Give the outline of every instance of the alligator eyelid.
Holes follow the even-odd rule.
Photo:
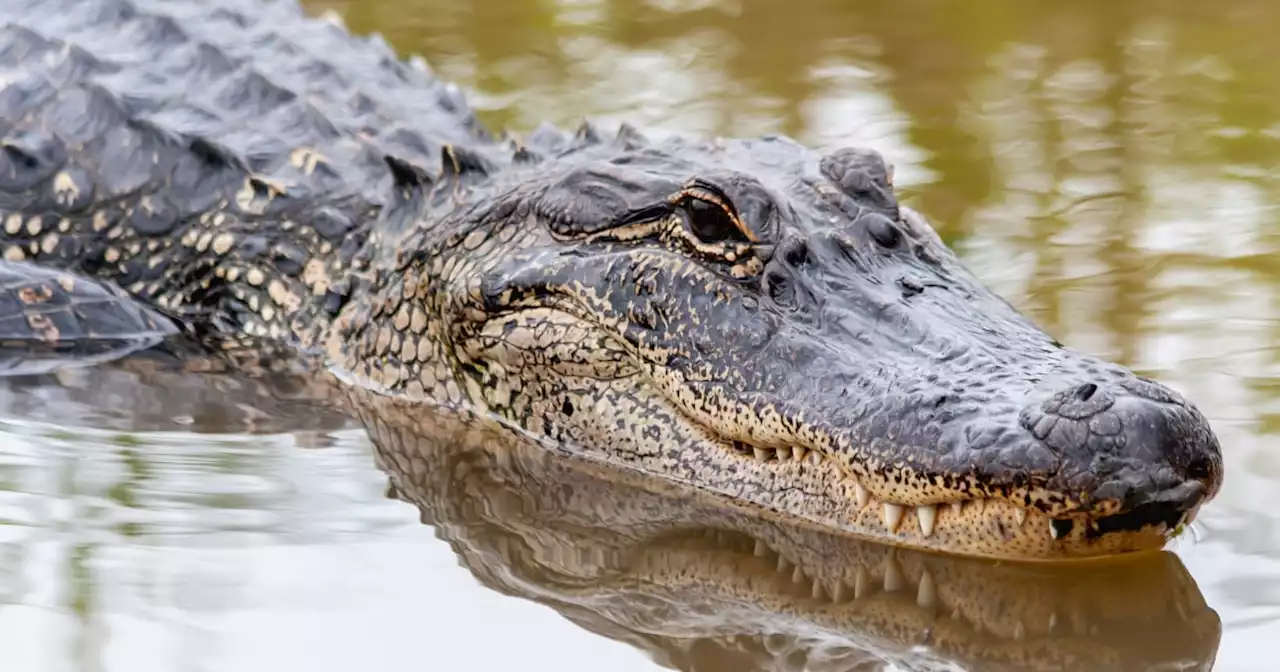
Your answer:
[[[664,203],[662,204],[649,206],[636,210],[628,212],[620,216],[615,220],[614,225],[619,226],[657,220],[672,214],[672,205]]]
[[[682,193],[687,193],[700,192],[707,195],[709,200],[716,200],[727,204],[729,200],[727,196],[719,187],[712,183],[703,179],[695,177],[685,183]]]

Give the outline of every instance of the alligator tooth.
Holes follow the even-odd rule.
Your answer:
[[[1184,607],[1181,601],[1175,601],[1174,606],[1178,616],[1184,622],[1188,620],[1188,616],[1187,615]]]
[[[1049,617],[1048,622],[1048,629],[1051,633],[1056,627],[1058,618],[1056,612],[1052,612]]]
[[[932,608],[936,602],[936,589],[931,575],[926,569],[921,576],[918,587],[917,604],[922,608]]]
[[[816,580],[812,583],[811,594],[812,599],[817,600],[825,600],[826,598],[825,591],[820,581]]]
[[[986,499],[975,499],[971,501],[971,507],[976,508],[976,512],[980,514],[982,513],[985,507]]]
[[[1025,522],[1026,516],[1026,511],[1020,508],[1016,508],[1014,514],[1015,518],[1018,525],[1021,526]]]
[[[793,571],[792,578],[793,583],[800,583],[805,580],[806,577],[804,572],[800,566],[796,566]]]
[[[834,603],[842,603],[846,601],[848,597],[846,584],[842,581],[835,581],[830,590],[832,601]]]
[[[783,573],[790,567],[789,563],[783,555],[779,555],[777,563],[776,571],[779,573]]]
[[[891,558],[886,562],[883,586],[885,592],[893,592],[898,590],[902,587],[904,580],[900,567],[895,559]]]
[[[791,448],[793,459],[796,461],[803,461],[807,453],[807,449],[797,446]]]
[[[953,514],[958,516],[962,513],[963,509],[964,502],[962,501],[951,502],[951,510]]]
[[[1063,536],[1070,533],[1074,525],[1074,521],[1067,519],[1062,520],[1050,519],[1050,531],[1051,535],[1054,539],[1058,539]]]
[[[768,550],[768,546],[762,541],[756,539],[753,553],[757,557],[766,557]]]
[[[917,506],[916,511],[919,524],[923,536],[928,537],[932,534],[935,524],[937,511],[935,506],[931,505]]]
[[[754,455],[756,459],[763,462],[767,461],[770,456],[771,452],[761,448],[754,448]]]
[[[870,582],[869,571],[864,567],[859,565],[856,571],[854,586],[854,594],[855,600],[860,598],[865,595]]]
[[[885,502],[882,509],[884,521],[887,528],[890,532],[896,532],[904,513],[904,508],[903,506]]]
[[[859,483],[855,485],[855,496],[857,504],[860,508],[865,507],[870,501],[870,495],[866,488]]]
[[[1016,640],[1020,640],[1024,638],[1025,634],[1025,628],[1022,622],[1020,620],[1016,625],[1013,632],[1013,638]]]

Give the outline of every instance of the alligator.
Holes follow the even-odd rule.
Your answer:
[[[356,409],[371,426],[376,462],[389,478],[388,496],[418,507],[420,520],[451,546],[460,563],[487,589],[546,605],[586,631],[635,646],[663,667],[684,670],[847,670],[851,669],[974,670],[1212,670],[1222,633],[1221,621],[1174,552],[1144,554],[1126,562],[1045,564],[1002,563],[902,549],[832,533],[817,525],[760,515],[749,506],[723,501],[681,482],[657,485],[639,473],[616,473],[608,464],[547,450],[536,438],[474,413],[399,404],[392,409],[368,392],[356,395]]]
[[[934,551],[1021,560],[1064,560],[1162,549],[1217,492],[1224,474],[1219,443],[1203,414],[1179,393],[1120,365],[1060,344],[982,282],[894,190],[892,164],[870,147],[815,150],[782,136],[723,138],[651,137],[624,123],[610,133],[586,122],[571,133],[546,124],[523,135],[486,130],[458,87],[437,78],[420,58],[401,59],[379,36],[354,36],[335,19],[309,16],[290,0],[14,0],[0,10],[0,356],[16,372],[107,360],[177,338],[196,343],[200,361],[227,361],[232,372],[302,362],[339,388],[375,391],[386,403],[479,408],[527,432],[607,461],[617,471],[677,482],[868,539]]]

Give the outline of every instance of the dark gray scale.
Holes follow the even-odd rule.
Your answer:
[[[69,365],[81,365],[111,360],[152,347],[180,332],[173,321],[110,284],[68,272],[50,269],[27,263],[0,261],[0,376],[39,374]]]
[[[81,275],[105,292],[108,283],[185,320],[201,320],[234,336],[246,322],[269,323],[243,300],[281,286],[304,302],[292,316],[273,305],[274,322],[307,321],[325,300],[300,278],[315,260],[350,273],[368,256],[366,244],[392,249],[431,203],[450,207],[459,190],[484,182],[492,171],[512,161],[509,150],[493,142],[456,86],[436,79],[420,61],[402,61],[379,36],[357,37],[333,22],[309,18],[297,2],[148,0],[11,0],[0,8],[0,262],[31,262]],[[0,308],[0,318],[14,334],[32,334],[24,313],[8,303]],[[58,338],[76,342],[74,321],[60,327]],[[86,320],[104,319],[104,333],[116,333],[109,317],[84,313]]]

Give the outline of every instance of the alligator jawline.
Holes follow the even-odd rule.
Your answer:
[[[843,478],[852,483],[858,510],[879,514],[882,525],[859,531],[881,541],[906,541],[907,545],[928,546],[912,542],[926,540],[941,526],[955,525],[970,526],[976,524],[996,527],[1004,538],[1034,533],[1040,528],[1052,542],[1082,541],[1096,543],[1103,535],[1130,533],[1172,538],[1193,521],[1198,509],[1183,511],[1164,503],[1145,504],[1128,511],[1097,516],[1084,513],[1053,516],[1034,508],[1021,506],[1003,498],[968,498],[916,506],[873,497],[839,461],[831,459],[820,450],[801,447],[760,447],[738,440],[728,441],[727,449],[747,462],[764,465],[768,468],[796,468],[801,463],[834,465]]]

